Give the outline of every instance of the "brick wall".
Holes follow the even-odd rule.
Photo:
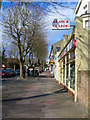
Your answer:
[[[88,110],[88,71],[78,71],[78,88],[77,86],[78,90],[78,102],[84,107]]]

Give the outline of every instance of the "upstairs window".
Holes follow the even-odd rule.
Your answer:
[[[86,9],[85,14],[87,14],[87,10]]]
[[[86,20],[85,23],[85,28],[89,28],[89,20]]]
[[[87,14],[87,5],[85,5],[84,10],[84,14]]]

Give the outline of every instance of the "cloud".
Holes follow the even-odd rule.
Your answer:
[[[74,12],[75,8],[77,3],[63,3],[63,5],[67,6],[68,4],[69,8],[65,7],[67,8],[63,7],[65,8],[57,6],[56,5],[56,10],[54,7],[50,6],[49,9],[52,11],[48,13],[44,18],[44,20],[47,26],[46,28],[47,30],[47,41],[49,44],[49,48],[48,46],[49,53],[52,45],[53,44],[58,41],[62,39],[63,38],[63,34],[65,34],[69,35],[72,29],[71,27],[70,30],[52,30],[52,23],[55,18],[60,19],[69,19],[70,20],[70,24],[74,25],[75,24],[74,21],[75,16]],[[74,9],[70,9],[73,8],[74,8]]]
[[[55,18],[62,19],[70,19],[70,22],[73,23],[74,23],[75,13],[74,15],[74,11],[75,10],[71,9],[72,7],[75,8],[75,5],[69,3],[69,6],[70,8],[60,7],[58,6],[57,5],[56,10],[52,5],[49,9],[52,11],[50,12],[46,15],[45,20],[44,18],[46,25],[47,23],[47,28],[52,29],[52,22]],[[71,5],[73,6],[70,6]]]

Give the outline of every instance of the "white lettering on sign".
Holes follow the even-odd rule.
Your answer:
[[[54,19],[52,23],[52,30],[67,29],[70,29],[70,22],[67,18],[67,20],[55,19]]]

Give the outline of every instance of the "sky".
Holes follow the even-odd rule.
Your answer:
[[[70,27],[70,30],[52,30],[52,23],[55,18],[60,19],[69,19],[70,21],[70,25],[74,25],[75,24],[74,22],[75,16],[74,11],[76,7],[77,3],[77,0],[73,0],[73,2],[65,2],[65,0],[62,2],[62,5],[67,6],[69,6],[69,8],[65,7],[64,8],[60,7],[56,7],[56,9],[55,9],[51,6],[48,5],[47,8],[45,5],[45,9],[47,9],[49,6],[49,8],[52,12],[47,13],[44,17],[44,21],[47,27],[45,28],[46,32],[46,37],[47,35],[46,39],[48,44],[48,52],[49,50],[48,56],[49,56],[52,44],[53,44],[62,39],[63,38],[63,34],[68,35],[69,35],[72,29],[72,27]],[[3,9],[6,5],[7,6],[11,3],[7,2],[5,3],[7,4],[4,4],[5,6],[3,7],[3,3],[2,5],[2,7]],[[63,0],[56,0],[61,2]],[[41,4],[42,6],[42,3],[38,3]],[[5,1],[7,0],[3,0]],[[69,1],[71,0],[67,0]],[[72,8],[74,9],[71,9]]]
[[[56,13],[48,13],[45,18],[48,28],[47,31],[47,41],[49,44],[48,48],[49,52],[50,55],[50,52],[52,44],[53,44],[58,41],[62,39],[63,38],[63,34],[68,35],[69,35],[73,27],[70,27],[70,30],[52,30],[52,22],[55,18],[60,19],[69,19],[70,21],[70,25],[75,25],[75,24],[74,20],[76,15],[74,14],[75,7],[76,9],[77,2],[69,2],[67,3],[63,2],[63,5],[69,6],[73,8],[74,8],[74,10],[73,10],[69,8],[67,8],[57,7],[57,11],[54,11],[56,10],[52,7],[50,7],[51,10],[55,12]],[[66,15],[64,16],[60,15],[62,14]],[[58,10],[60,13],[57,13]]]

